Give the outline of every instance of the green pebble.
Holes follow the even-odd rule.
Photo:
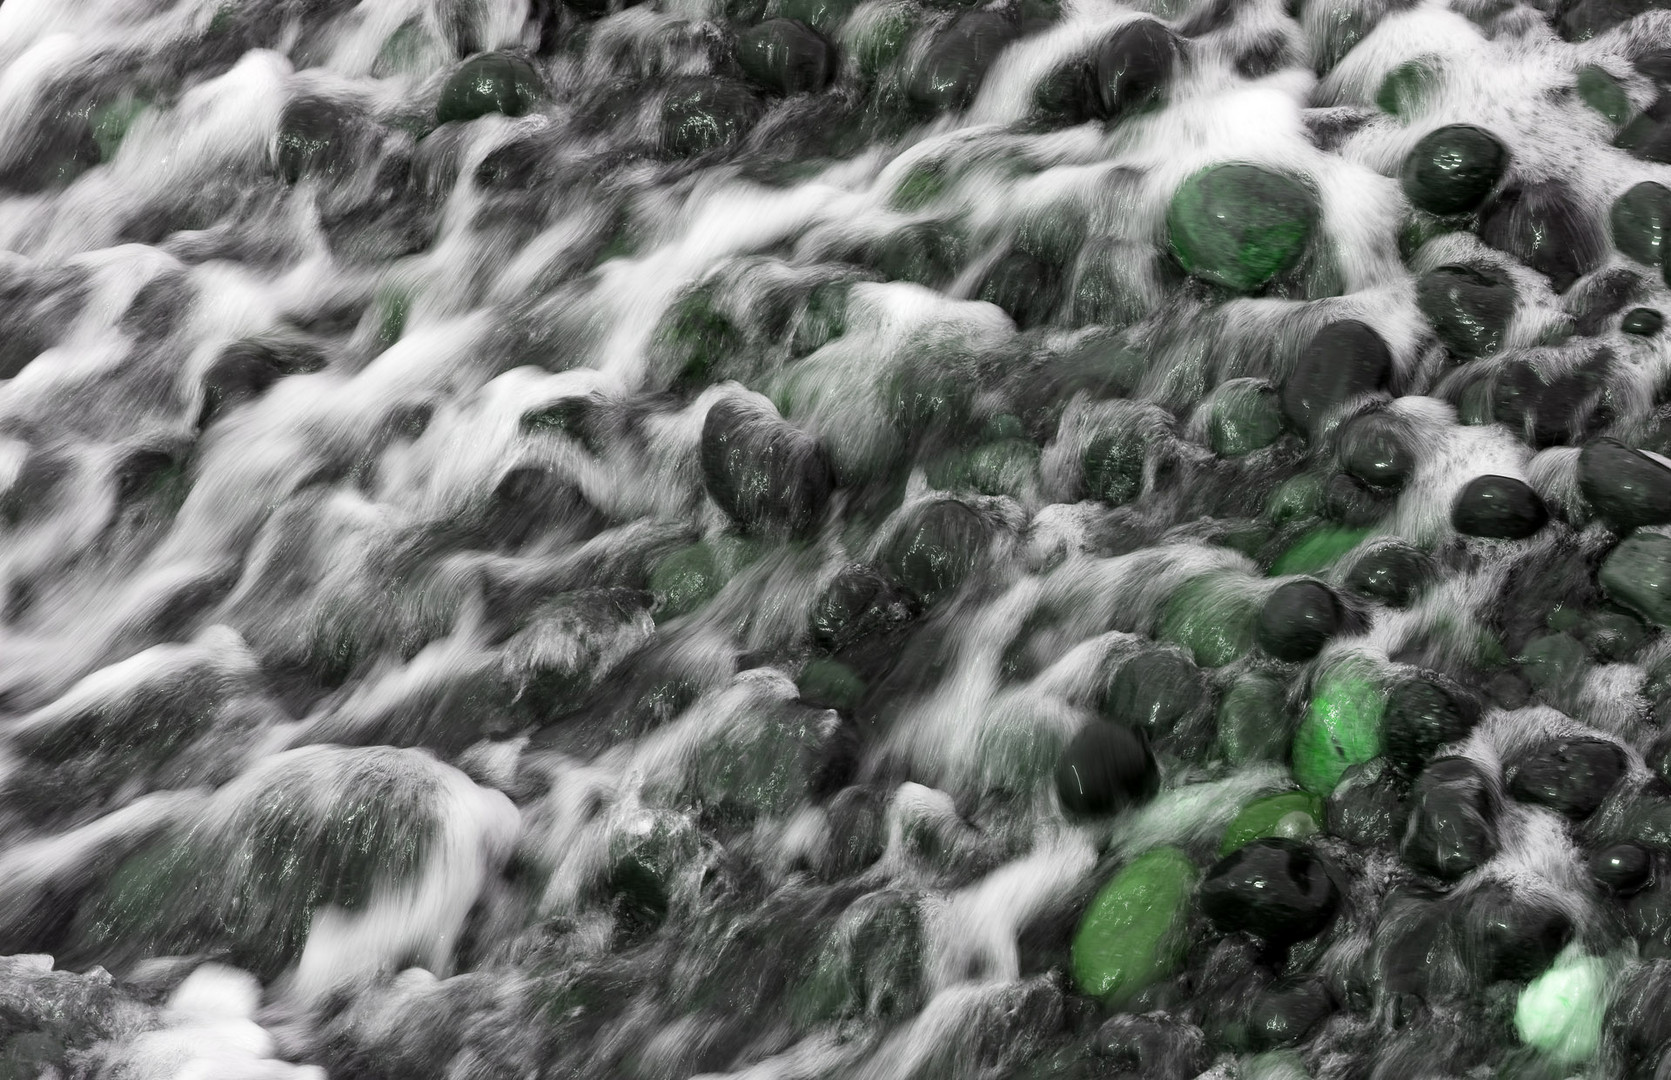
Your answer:
[[[1664,627],[1671,627],[1671,539],[1661,534],[1638,532],[1626,538],[1605,558],[1598,577],[1604,590],[1611,599],[1641,615],[1651,623]]]
[[[1209,425],[1209,443],[1215,454],[1228,458],[1240,457],[1273,444],[1282,434],[1283,424],[1278,395],[1270,387],[1254,380],[1238,380],[1220,387],[1214,395]]]
[[[99,160],[104,163],[112,160],[135,119],[145,110],[145,104],[132,98],[125,98],[116,102],[94,109],[89,118],[92,136],[99,149]]]
[[[1266,508],[1266,515],[1273,523],[1280,524],[1312,518],[1319,514],[1323,508],[1325,495],[1323,483],[1320,477],[1311,473],[1303,473],[1286,480],[1271,493]]]
[[[704,604],[716,594],[725,581],[716,562],[712,548],[705,544],[698,544],[667,556],[657,563],[650,576],[650,590],[656,599],[655,618],[659,621],[685,615]]]
[[[517,118],[530,111],[542,93],[542,81],[533,67],[525,61],[504,53],[490,52],[471,57],[450,77],[442,91],[436,110],[437,122],[469,121],[493,113]]]
[[[1223,667],[1244,655],[1252,648],[1255,624],[1260,607],[1258,602],[1233,582],[1223,580],[1217,575],[1206,575],[1187,582],[1170,598],[1161,616],[1159,635],[1189,650],[1198,666],[1210,668]]]
[[[1167,217],[1171,245],[1185,269],[1191,274],[1238,291],[1250,292],[1295,266],[1318,224],[1319,212],[1315,195],[1295,178],[1256,166],[1236,163],[1210,167],[1188,178],[1173,197]]]
[[[926,470],[928,481],[937,489],[951,491],[971,491],[990,496],[1008,495],[1017,498],[1024,493],[1036,472],[1039,453],[1037,446],[1023,439],[1006,439],[980,446],[967,453],[951,453],[931,463]]]
[[[1348,665],[1329,672],[1317,684],[1307,714],[1296,733],[1291,761],[1294,777],[1302,788],[1317,795],[1329,795],[1349,767],[1369,761],[1381,753],[1380,722],[1384,704],[1379,681]]]
[[[1632,109],[1630,101],[1621,84],[1603,69],[1591,64],[1578,73],[1577,86],[1579,97],[1587,105],[1616,125],[1621,124],[1630,116]]]
[[[1580,956],[1562,960],[1530,982],[1521,992],[1516,1004],[1514,1019],[1516,1031],[1523,1042],[1549,1055],[1562,1065],[1572,1065],[1591,1059],[1600,1047],[1606,1008],[1608,976],[1605,962],[1595,957]]]
[[[1257,839],[1284,837],[1295,839],[1314,833],[1323,816],[1322,800],[1315,795],[1304,792],[1289,792],[1255,800],[1245,806],[1228,827],[1218,853],[1224,856]],[[1308,827],[1296,818],[1309,819]]]
[[[1631,187],[1615,200],[1610,210],[1609,219],[1613,243],[1619,251],[1635,261],[1650,266],[1659,266],[1663,263],[1671,230],[1671,189],[1652,181],[1643,181]]]
[[[1186,931],[1188,904],[1199,874],[1187,855],[1175,847],[1156,848],[1135,859],[1112,878],[1093,899],[1080,924],[1072,943],[1072,971],[1080,990],[1099,998],[1110,1008],[1118,1008],[1147,987],[1180,969],[1188,947]]]
[[[834,660],[820,659],[808,664],[797,681],[797,686],[801,700],[814,706],[831,708],[849,714],[857,707],[865,692],[865,683],[849,667]]]
[[[1433,68],[1434,60],[1411,60],[1394,69],[1384,79],[1376,95],[1376,105],[1388,114],[1405,119],[1412,117],[1426,105],[1439,85],[1438,73]]]
[[[904,212],[912,212],[923,209],[940,197],[949,188],[949,179],[944,165],[936,160],[913,166],[895,189],[889,203],[894,209]]]
[[[1274,577],[1302,574],[1314,574],[1328,568],[1344,555],[1353,550],[1370,535],[1371,530],[1324,526],[1307,533],[1275,560],[1269,572]]]
[[[1285,689],[1282,680],[1263,674],[1248,674],[1237,680],[1221,699],[1217,716],[1217,734],[1219,747],[1231,765],[1240,766],[1260,761],[1277,761],[1285,757],[1293,732],[1293,724],[1285,704]]]

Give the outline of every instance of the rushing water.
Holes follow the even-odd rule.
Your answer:
[[[1660,1076],[1671,1028],[1671,761],[1654,718],[1668,675],[1657,544],[1671,495],[1630,521],[1603,489],[1650,458],[1584,471],[1589,437],[1671,452],[1662,404],[1671,358],[1651,324],[1671,206],[1621,219],[1616,200],[1642,181],[1671,182],[1655,77],[1670,77],[1671,17],[1587,0],[1548,11],[1501,0],[1158,0],[1134,7],[1100,0],[647,0],[3,0],[0,31],[0,952],[0,1076],[145,1078],[792,1078]],[[1304,251],[1241,282],[1188,241],[1187,188],[1223,162],[1297,179],[1201,228],[1242,227],[1287,199],[1311,208]],[[1509,162],[1483,210],[1415,211],[1405,161],[1454,123],[1491,131]],[[1217,897],[1226,853],[1252,838],[1329,897],[1321,923],[1274,927]],[[1530,528],[1471,527],[1456,510],[1482,474],[1521,479]],[[1062,761],[1122,766],[1113,806],[1076,806],[1057,776]],[[460,65],[487,52],[489,82],[471,98]]]

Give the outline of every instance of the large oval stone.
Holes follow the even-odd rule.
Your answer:
[[[1396,684],[1389,695],[1382,721],[1382,738],[1389,760],[1406,774],[1413,775],[1443,746],[1466,737],[1477,723],[1479,712],[1477,703],[1460,689],[1447,686],[1434,679],[1418,677],[1404,680]]]
[[[1603,438],[1586,445],[1579,456],[1579,483],[1586,499],[1601,518],[1621,533],[1638,527],[1671,523],[1671,468],[1613,439]]]
[[[1578,278],[1598,268],[1604,253],[1600,229],[1582,199],[1568,185],[1554,181],[1526,184],[1504,192],[1481,217],[1477,233],[1485,244],[1516,257],[1525,265],[1547,276],[1555,293],[1564,293]]]
[[[1069,814],[1089,816],[1109,814],[1152,798],[1159,788],[1159,771],[1147,741],[1140,732],[1119,724],[1095,721],[1081,730],[1062,752],[1055,775],[1058,796],[1063,807]]]
[[[1453,503],[1451,521],[1457,531],[1470,536],[1499,539],[1524,539],[1541,530],[1548,521],[1548,513],[1541,499],[1525,482],[1510,477],[1488,475],[1475,478],[1464,487]]]
[[[1635,611],[1650,622],[1663,627],[1671,627],[1671,537],[1653,533],[1638,533],[1624,539],[1604,560],[1599,576],[1601,585],[1611,599]]]
[[[1181,965],[1188,948],[1186,929],[1189,900],[1199,874],[1187,855],[1177,848],[1163,847],[1148,852],[1129,863],[1098,892],[1083,917],[1072,943],[1072,970],[1076,984],[1083,992],[1099,998],[1111,1008],[1118,1008],[1142,990],[1174,973]]]
[[[1493,355],[1501,349],[1518,300],[1516,288],[1508,276],[1494,267],[1474,265],[1446,265],[1438,268],[1421,278],[1417,285],[1417,305],[1439,338],[1455,355],[1464,360]]]
[[[1310,436],[1321,431],[1344,404],[1385,388],[1393,375],[1393,358],[1383,338],[1368,325],[1352,319],[1325,324],[1308,342],[1281,388],[1282,413],[1296,429]]]
[[[1501,177],[1508,161],[1508,152],[1494,135],[1474,125],[1456,124],[1439,128],[1423,137],[1407,157],[1400,174],[1403,190],[1413,205],[1434,214],[1447,215],[1468,212],[1480,206]]]
[[[706,415],[701,438],[700,457],[705,487],[722,510],[743,529],[803,534],[817,525],[832,486],[830,465],[819,442],[785,422],[767,407],[733,397],[715,404]]]
[[[1238,291],[1251,292],[1296,265],[1320,220],[1316,196],[1294,177],[1254,165],[1235,163],[1209,167],[1185,180],[1174,196],[1166,218],[1171,246],[1184,268],[1195,276]]]
[[[1613,743],[1597,739],[1580,738],[1551,741],[1531,749],[1509,764],[1508,771],[1510,793],[1518,800],[1546,806],[1575,819],[1586,818],[1597,809],[1625,774],[1628,764],[1625,753]]]
[[[991,538],[991,527],[976,511],[956,500],[944,499],[927,504],[916,511],[911,520],[896,536],[887,553],[887,564],[897,580],[925,605],[932,604],[956,591],[983,556]]]
[[[502,52],[489,52],[470,58],[447,80],[437,105],[437,123],[472,120],[493,113],[514,117],[522,116],[531,110],[543,92],[543,83],[537,71],[526,61]]]
[[[1262,607],[1256,628],[1257,641],[1264,651],[1275,658],[1290,662],[1303,662],[1316,656],[1339,629],[1342,614],[1338,599],[1326,585],[1315,581],[1296,581],[1286,583],[1274,590]]]
[[[1609,218],[1613,243],[1619,251],[1637,262],[1656,267],[1662,266],[1671,236],[1671,189],[1652,181],[1643,181],[1633,186],[1615,200],[1610,210]]]
[[[1425,768],[1413,787],[1410,799],[1411,810],[1401,848],[1402,856],[1410,866],[1445,880],[1454,880],[1484,864],[1497,853],[1497,800],[1490,781],[1473,761],[1453,756],[1436,760]]]
[[[1147,111],[1161,102],[1178,63],[1179,45],[1171,31],[1154,19],[1139,18],[1120,26],[1103,43],[1096,53],[1094,78],[1098,104],[1103,119],[1115,121]]]
[[[736,54],[739,65],[750,80],[772,93],[787,95],[819,91],[828,85],[834,76],[837,61],[834,46],[819,33],[797,20],[779,18],[767,20],[741,33],[738,38]]]

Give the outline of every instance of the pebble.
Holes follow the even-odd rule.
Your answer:
[[[1089,816],[1110,814],[1152,798],[1159,789],[1160,777],[1158,767],[1147,740],[1141,732],[1117,723],[1094,721],[1083,728],[1068,744],[1061,754],[1055,774],[1058,795],[1064,810],[1074,815]]]
[[[1305,844],[1282,837],[1253,840],[1219,861],[1207,873],[1200,886],[1199,901],[1203,912],[1221,932],[1246,931],[1274,944],[1291,943],[1317,934],[1334,915],[1340,900],[1338,886],[1321,857]]]

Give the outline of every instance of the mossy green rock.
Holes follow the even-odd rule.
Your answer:
[[[1652,181],[1643,181],[1631,187],[1616,199],[1610,210],[1611,235],[1616,248],[1631,259],[1649,266],[1658,266],[1663,263],[1671,231],[1671,189]]]
[[[1224,164],[1205,169],[1186,180],[1174,196],[1166,219],[1172,248],[1186,270],[1193,275],[1238,291],[1250,292],[1296,265],[1319,221],[1318,200],[1308,188],[1290,176],[1249,164]]]
[[[1280,760],[1285,756],[1293,733],[1293,722],[1286,707],[1284,683],[1269,674],[1247,674],[1236,681],[1220,701],[1217,718],[1219,747],[1232,765],[1240,766],[1254,762]]]
[[[1621,542],[1607,557],[1600,570],[1599,579],[1608,596],[1616,602],[1635,611],[1649,621],[1662,627],[1671,627],[1671,537],[1653,533],[1636,533]]]
[[[1161,847],[1140,856],[1115,875],[1094,898],[1081,921],[1072,945],[1072,968],[1077,987],[1115,1009],[1150,985],[1173,974],[1181,966],[1189,943],[1185,934],[1188,904],[1199,874],[1187,855],[1177,848]]]
[[[1631,104],[1621,84],[1602,68],[1590,65],[1580,71],[1577,80],[1577,88],[1580,99],[1615,125],[1624,123],[1631,113]]]
[[[1293,743],[1292,764],[1294,778],[1304,790],[1320,795],[1330,793],[1350,766],[1369,761],[1381,753],[1380,724],[1384,705],[1378,680],[1348,664],[1325,674],[1317,683],[1306,717],[1302,721]]]
[[[1269,570],[1272,577],[1319,572],[1333,565],[1338,559],[1358,546],[1370,534],[1370,530],[1325,526],[1307,533],[1280,555]]]
[[[1253,380],[1238,380],[1221,388],[1214,396],[1208,431],[1209,443],[1215,454],[1228,458],[1240,457],[1273,444],[1282,435],[1283,423],[1278,397],[1274,390]]]
[[[443,89],[437,106],[436,117],[438,123],[473,120],[492,113],[513,117],[522,116],[531,110],[543,92],[542,81],[533,67],[525,61],[501,52],[489,52],[470,58],[449,79]]]
[[[1253,840],[1277,837],[1297,839],[1315,832],[1323,816],[1322,800],[1313,794],[1305,792],[1290,792],[1257,799],[1246,805],[1228,827],[1219,849],[1219,855],[1227,855]]]
[[[1159,635],[1188,649],[1199,666],[1211,668],[1221,667],[1245,655],[1252,647],[1259,603],[1235,584],[1216,575],[1206,575],[1187,582],[1169,600],[1162,614]]]
[[[1439,80],[1433,60],[1411,60],[1392,70],[1384,79],[1376,95],[1376,104],[1383,111],[1406,120],[1421,110],[1437,89]]]

